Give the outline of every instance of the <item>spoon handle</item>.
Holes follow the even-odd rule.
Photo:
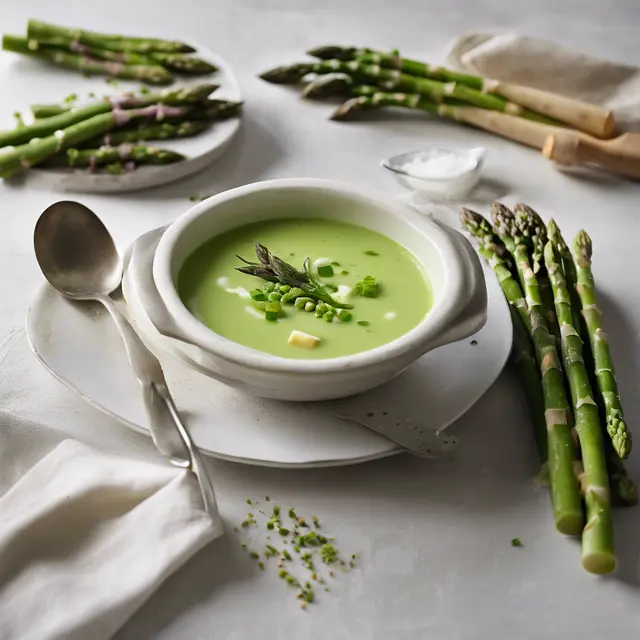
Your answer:
[[[111,315],[123,339],[133,374],[140,384],[152,439],[158,450],[176,466],[191,470],[197,477],[206,510],[210,513],[216,512],[216,503],[213,488],[200,455],[193,443],[189,433],[181,419],[169,391],[160,362],[152,352],[148,349],[132,326],[117,308],[109,296],[101,296],[99,300]]]

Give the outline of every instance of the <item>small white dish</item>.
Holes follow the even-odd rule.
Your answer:
[[[512,335],[510,314],[498,284],[486,265],[489,306],[487,323],[472,339],[441,347],[422,358],[394,380],[365,394],[327,403],[304,403],[278,402],[247,395],[198,372],[183,360],[182,344],[160,335],[151,324],[135,294],[135,283],[151,281],[153,246],[150,258],[133,274],[127,266],[124,288],[128,303],[123,308],[147,344],[161,360],[172,395],[188,425],[194,442],[202,452],[214,457],[235,462],[264,466],[295,468],[322,467],[359,463],[392,455],[402,451],[389,440],[358,424],[337,419],[337,415],[349,415],[362,424],[388,424],[390,429],[417,426],[416,436],[423,427],[428,439],[448,426],[467,411],[492,385],[502,370],[511,350]],[[85,401],[133,430],[150,436],[145,410],[129,366],[122,341],[110,317],[98,304],[70,303],[44,282],[30,303],[26,326],[29,344],[37,358],[50,373]],[[163,231],[158,230],[155,244]]]
[[[205,131],[196,136],[176,140],[156,141],[149,143],[184,154],[187,159],[170,165],[142,166],[133,171],[115,175],[104,173],[91,173],[85,170],[58,168],[45,169],[33,168],[22,174],[30,187],[51,189],[64,192],[111,193],[134,191],[162,185],[178,180],[202,170],[221,156],[239,130],[242,118],[236,117],[213,124]],[[25,102],[10,105],[28,114],[29,104],[62,102],[67,95],[78,94],[78,104],[90,102],[89,93],[99,96],[139,90],[141,84],[117,80],[117,87],[108,86],[104,77],[82,78],[79,74],[7,52],[0,52],[0,75],[3,81],[3,94],[18,96]],[[236,101],[242,101],[239,85],[232,70],[224,59],[197,43],[190,42],[196,51],[194,55],[204,58],[219,68],[215,74],[192,77],[182,76],[169,88],[211,83],[220,85],[212,97]],[[13,127],[11,112],[2,113],[3,128]],[[167,87],[153,88],[149,91],[163,90]]]
[[[226,384],[259,396],[281,400],[314,401],[340,398],[366,391],[395,377],[424,354],[440,346],[452,343],[474,334],[484,325],[487,315],[487,295],[482,267],[476,253],[466,239],[453,229],[442,227],[398,202],[372,191],[329,180],[293,179],[268,181],[244,186],[214,196],[194,207],[170,225],[160,241],[154,258],[153,271],[154,282],[166,311],[153,322],[160,333],[192,346],[200,370]],[[181,266],[191,253],[205,242],[225,231],[273,217],[319,217],[344,221],[363,226],[384,234],[410,250],[426,269],[434,295],[433,306],[422,322],[406,334],[383,346],[353,355],[323,360],[298,360],[274,356],[231,341],[213,332],[192,314],[180,299],[175,284]]]
[[[481,176],[483,162],[486,150],[480,147],[469,149],[448,149],[436,148],[420,151],[415,151],[393,156],[381,162],[381,166],[387,170],[392,172],[399,184],[413,192],[418,192],[435,201],[441,201],[463,199],[475,188]],[[420,171],[420,165],[431,166],[431,170],[424,176]],[[441,166],[435,165],[436,159]]]

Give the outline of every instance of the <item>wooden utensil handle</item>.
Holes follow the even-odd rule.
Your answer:
[[[557,94],[515,84],[487,81],[487,90],[502,96],[513,102],[570,125],[581,131],[589,133],[600,138],[610,138],[614,135],[615,125],[613,116],[611,111],[594,105]]]
[[[614,140],[606,141],[578,136],[570,132],[559,131],[551,134],[544,144],[543,151],[545,156],[563,165],[588,164],[594,164],[608,171],[634,179],[640,180],[640,147],[629,133]]]

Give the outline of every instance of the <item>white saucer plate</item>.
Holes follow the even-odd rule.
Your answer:
[[[24,174],[29,187],[88,193],[111,193],[133,191],[166,184],[200,171],[220,157],[240,128],[240,118],[236,117],[216,123],[202,133],[192,137],[175,140],[151,141],[149,144],[179,152],[187,158],[183,161],[165,166],[142,166],[133,171],[117,175],[94,173],[76,169],[32,169]],[[27,116],[30,104],[51,103],[62,103],[67,96],[77,94],[79,106],[91,102],[90,92],[99,97],[141,90],[141,83],[117,80],[116,86],[107,85],[105,77],[94,76],[87,78],[78,73],[8,52],[0,52],[0,74],[4,94],[16,97],[10,104],[11,111],[0,113],[3,128],[11,128],[15,125],[10,116],[16,109]],[[196,55],[214,64],[219,69],[216,73],[196,77],[180,76],[168,89],[207,83],[220,85],[211,98],[238,101],[242,99],[238,82],[229,65],[220,57],[201,45],[191,42]],[[150,92],[163,91],[168,87],[149,87]]]
[[[321,403],[286,403],[245,395],[193,370],[171,355],[165,345],[153,343],[148,333],[142,336],[160,358],[172,393],[196,443],[204,453],[217,458],[256,465],[297,468],[351,464],[381,458],[401,451],[391,441],[362,426],[339,419],[338,415],[351,415],[361,422],[387,420],[411,421],[430,434],[444,429],[469,409],[489,388],[503,369],[511,349],[512,331],[509,311],[493,274],[486,270],[490,312],[486,326],[472,338],[440,348],[428,354],[394,380],[365,394],[337,401]],[[27,334],[32,350],[40,361],[52,374],[91,404],[133,429],[148,435],[147,423],[137,384],[130,372],[124,348],[113,322],[100,305],[72,303],[62,298],[47,284],[43,284],[32,301],[27,318]]]

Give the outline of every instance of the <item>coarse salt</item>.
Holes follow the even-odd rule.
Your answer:
[[[472,157],[445,151],[435,151],[430,157],[422,158],[417,157],[405,163],[401,166],[401,170],[412,177],[427,179],[440,179],[457,177],[476,168],[477,164],[477,159]]]

